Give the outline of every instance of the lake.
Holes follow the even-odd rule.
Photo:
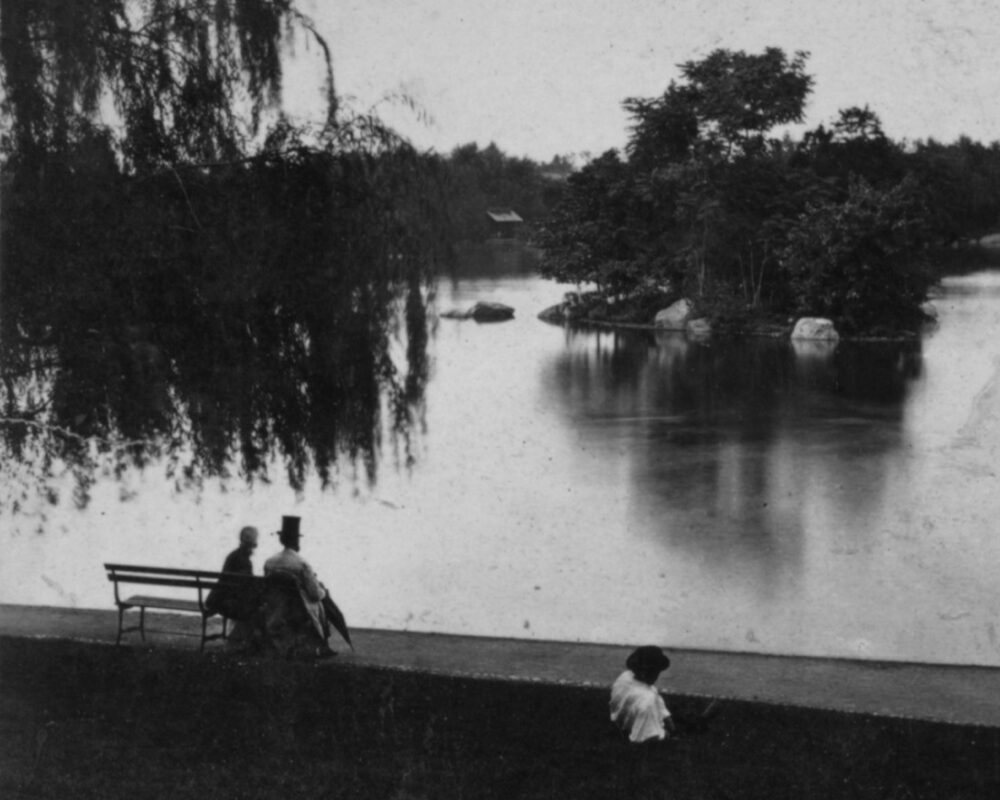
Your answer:
[[[156,463],[121,480],[98,480],[85,511],[65,502],[4,517],[0,602],[108,608],[113,604],[102,561],[218,568],[245,523],[262,531],[257,567],[275,550],[282,514],[302,516],[303,551],[355,626],[482,635],[855,658],[999,665],[1000,486],[995,473],[1000,435],[1000,274],[985,272],[947,280],[935,300],[940,320],[917,344],[841,343],[833,348],[762,338],[689,343],[682,334],[602,330],[573,331],[539,321],[536,313],[559,300],[566,288],[513,268],[440,281],[438,311],[491,299],[516,308],[514,320],[490,324],[440,318],[430,345],[431,367],[412,469],[395,465],[391,446],[385,447],[378,482],[372,487],[344,472],[334,492],[310,483],[297,493],[278,480],[249,488],[236,479],[178,492]]]

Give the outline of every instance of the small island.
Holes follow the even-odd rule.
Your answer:
[[[623,101],[634,122],[624,155],[611,149],[569,177],[561,201],[536,239],[545,252],[541,274],[558,281],[590,287],[588,291],[568,293],[562,303],[539,314],[550,322],[664,328],[703,337],[713,333],[791,335],[799,319],[826,320],[810,336],[873,339],[913,338],[933,316],[927,295],[948,268],[949,253],[985,233],[996,215],[958,199],[956,188],[977,178],[956,159],[944,159],[934,143],[914,148],[888,139],[877,114],[866,106],[845,108],[829,127],[821,125],[797,139],[774,131],[802,121],[814,80],[806,71],[807,53],[788,55],[773,46],[758,54],[719,49],[700,60],[681,64],[681,81],[672,82],[661,96]]]

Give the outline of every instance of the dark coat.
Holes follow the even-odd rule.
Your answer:
[[[261,603],[260,589],[233,582],[228,585],[223,577],[209,593],[205,603],[207,609],[233,620],[247,620],[257,612]],[[227,555],[221,572],[248,575],[253,575],[253,566],[249,555],[242,548],[238,548]]]

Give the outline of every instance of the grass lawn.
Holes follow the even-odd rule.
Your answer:
[[[575,798],[869,798],[890,799],[1000,798],[1000,731],[725,701],[708,729],[646,751],[626,745],[609,726],[605,691],[538,684],[451,678],[327,661],[315,664],[241,658],[231,654],[125,648],[69,642],[0,638],[0,797],[123,800],[150,798]],[[676,697],[669,704],[680,722],[696,717],[706,700]]]

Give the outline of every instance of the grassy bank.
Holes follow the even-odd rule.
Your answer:
[[[707,731],[690,733],[641,759],[609,729],[605,691],[537,684],[452,678],[326,662],[318,664],[242,660],[227,654],[202,656],[188,651],[130,649],[77,643],[0,638],[0,797],[127,799],[205,797],[244,798],[551,798],[676,797],[683,798],[992,798],[1000,797],[1000,731],[725,701]],[[675,697],[670,705],[682,722],[695,717],[706,704],[703,699]]]

